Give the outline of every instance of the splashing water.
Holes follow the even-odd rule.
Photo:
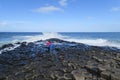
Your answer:
[[[32,36],[25,36],[27,39],[24,41],[31,42],[39,40],[44,40],[52,38],[56,38],[68,41],[73,42],[84,43],[85,44],[97,46],[109,46],[116,47],[120,48],[120,45],[115,43],[110,42],[109,40],[100,38],[96,39],[83,39],[79,38],[79,39],[74,37],[66,36],[64,36],[58,33],[53,32],[50,32],[46,33],[42,33],[42,35]]]
[[[118,42],[116,38],[117,37],[111,36],[113,37],[105,36],[105,34],[100,34],[94,33],[92,34],[93,37],[87,38],[85,34],[83,32],[81,36],[80,34],[82,33],[76,33],[78,34],[74,33],[69,33],[71,34],[67,33],[69,35],[64,34],[66,35],[60,33],[50,32],[44,32],[42,33],[37,33],[36,35],[32,35],[32,33],[29,34],[31,35],[25,35],[23,34],[25,33],[21,33],[24,35],[17,35],[11,37],[9,42],[11,43],[20,42],[26,41],[27,42],[32,42],[40,40],[44,40],[52,38],[56,38],[72,42],[84,43],[85,44],[97,46],[109,46],[116,47],[120,48],[120,41],[118,36]],[[6,38],[2,40],[0,44],[3,44],[3,42],[7,43],[3,40],[7,40]],[[101,35],[106,37],[95,37],[93,35],[95,35],[99,36]],[[106,39],[108,38],[113,38],[116,40]],[[87,37],[91,36],[90,34],[86,34],[89,36]],[[14,34],[16,34],[15,32]],[[85,38],[82,38],[83,37]]]
[[[44,40],[52,38],[64,39],[68,37],[69,36],[63,36],[57,33],[53,32],[46,32],[42,33],[42,35],[32,36],[26,36],[27,40],[24,41],[31,42],[39,40]]]

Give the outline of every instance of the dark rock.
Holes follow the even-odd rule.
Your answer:
[[[27,47],[26,42],[22,42],[20,46],[21,47],[26,47],[26,45]]]
[[[55,71],[55,73],[54,73],[57,78],[63,78],[64,77],[64,73],[60,71]]]
[[[65,73],[64,75],[64,79],[67,80],[73,80],[73,75],[69,73]]]
[[[52,39],[47,39],[47,41],[56,42],[62,43],[63,42],[68,42],[60,39],[54,38],[50,38]]]
[[[73,75],[75,79],[76,80],[85,80],[85,78],[84,73],[78,70],[75,70],[71,72]]]
[[[100,59],[95,56],[91,57],[98,62],[103,63],[104,60]]]
[[[13,47],[14,45],[10,43],[11,44],[5,44],[1,47],[0,48],[1,49],[8,48],[9,47]]]
[[[14,44],[21,44],[21,42],[17,42]]]
[[[45,45],[46,40],[44,41],[39,41],[27,43],[28,42],[17,43],[21,46],[19,46],[13,50],[6,50],[1,53],[3,54],[0,54],[0,80],[86,80],[98,79],[103,80],[119,80],[120,78],[120,54],[119,49],[111,47],[105,47],[91,46],[79,43],[71,42],[66,41],[54,38],[50,39],[47,39],[54,43],[54,42],[59,44],[55,44],[55,49],[57,52],[56,56],[57,55],[58,60],[57,63],[54,59],[54,57],[47,52],[47,49]],[[14,47],[14,45],[12,44],[6,44],[8,45],[3,45],[3,47],[1,49],[12,47]]]

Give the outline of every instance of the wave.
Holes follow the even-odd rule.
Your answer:
[[[69,37],[67,36],[63,36],[57,33],[53,32],[45,32],[39,35],[33,36],[14,36],[12,37],[16,40],[13,40],[13,42],[18,41],[21,39],[23,39],[20,41],[32,42],[40,40],[44,40],[48,39],[53,38],[63,39]]]
[[[0,54],[5,51],[9,51],[13,50],[21,45],[17,44],[13,44],[13,47],[8,47],[1,50],[0,49]]]
[[[120,43],[115,43],[105,39],[70,39],[66,41],[71,41],[75,42],[82,43],[93,46],[104,46],[115,47],[120,48]]]
[[[85,38],[87,39],[77,38],[76,39],[73,35],[72,37],[68,36],[64,36],[61,34],[53,32],[45,32],[39,35],[33,36],[16,36],[12,37],[14,38],[13,42],[15,42],[19,41],[19,40],[28,42],[32,42],[40,40],[44,40],[52,38],[56,38],[68,41],[72,42],[83,43],[88,45],[99,46],[108,46],[120,48],[120,43],[116,43],[115,41],[112,41],[105,39],[100,38],[96,39],[91,39],[93,38],[89,39]]]

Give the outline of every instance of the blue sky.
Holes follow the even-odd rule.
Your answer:
[[[0,0],[0,32],[120,32],[120,0]]]

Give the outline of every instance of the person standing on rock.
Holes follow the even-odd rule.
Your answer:
[[[51,42],[49,41],[47,41],[46,45],[48,49],[49,54],[50,52],[50,48]]]
[[[52,56],[54,49],[55,48],[53,43],[51,43],[50,46],[50,53]]]
[[[55,50],[55,46],[52,42],[48,41],[47,40],[46,46],[47,44],[48,51],[53,59],[54,59],[55,62],[58,62],[58,57],[57,53],[59,53]]]
[[[52,56],[52,60],[53,58],[55,62],[58,62],[58,54],[57,56],[58,53],[55,48],[55,45],[52,43],[51,42],[50,49],[50,55]]]

